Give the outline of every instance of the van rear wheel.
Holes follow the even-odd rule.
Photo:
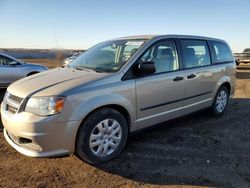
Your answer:
[[[126,120],[122,114],[118,111],[114,109],[110,108],[104,108],[97,110],[90,114],[82,124],[79,129],[76,140],[76,154],[83,160],[91,164],[95,164],[105,162],[114,158],[119,155],[123,148],[126,142],[128,134],[128,126]]]
[[[212,107],[212,114],[216,116],[221,115],[225,112],[229,99],[229,92],[226,86],[221,86],[217,92],[217,93],[214,99]]]

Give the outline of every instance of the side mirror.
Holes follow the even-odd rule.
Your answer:
[[[138,73],[142,75],[147,75],[155,73],[156,69],[155,64],[154,62],[142,62],[144,63],[140,63],[138,66]]]

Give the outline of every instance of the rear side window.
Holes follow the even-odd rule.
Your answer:
[[[232,61],[233,60],[233,56],[229,47],[225,43],[219,42],[211,42],[212,46],[213,51],[214,50],[215,55],[214,59],[215,58],[214,62],[216,63],[220,63],[228,61]]]
[[[190,68],[206,66],[211,64],[211,61],[208,46],[206,41],[200,40],[181,40],[181,44],[183,53],[184,65],[185,68]]]

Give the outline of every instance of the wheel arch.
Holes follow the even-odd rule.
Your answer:
[[[231,92],[231,86],[229,82],[224,82],[223,85],[222,83],[220,87],[224,86],[228,89],[229,95]]]
[[[33,72],[29,72],[26,76],[31,76],[31,75],[39,73],[39,71],[31,71]]]
[[[227,87],[230,96],[234,94],[234,85],[235,84],[231,83],[235,81],[229,78],[231,77],[226,76],[224,77],[222,77],[217,83],[213,92],[213,94],[214,98],[216,94],[220,87],[224,86]]]
[[[94,112],[103,108],[111,108],[116,110],[120,112],[125,118],[128,125],[128,129],[130,133],[131,127],[131,117],[128,111],[125,107],[118,104],[108,104],[106,105],[100,106],[91,111],[85,116],[81,122],[81,124],[83,123],[86,118],[88,118],[88,116]]]

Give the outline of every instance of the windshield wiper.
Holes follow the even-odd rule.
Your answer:
[[[90,68],[82,67],[73,67],[74,69],[79,70],[84,70],[89,72],[93,72],[94,70]]]
[[[66,68],[64,67],[69,68],[69,65],[67,64],[65,64],[60,67],[62,68]]]
[[[104,73],[106,71],[98,70],[95,69],[95,72],[100,73]]]
[[[74,67],[74,69],[79,70],[85,70],[91,72],[102,73],[106,71],[104,71],[99,69],[95,69],[83,67]]]

